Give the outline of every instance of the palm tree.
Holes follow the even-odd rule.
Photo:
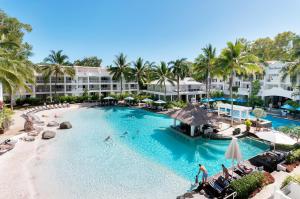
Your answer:
[[[206,81],[206,98],[209,99],[210,83],[211,80],[210,79],[211,75],[216,71],[215,63],[216,57],[216,48],[213,48],[211,44],[209,44],[204,48],[202,48],[203,54],[200,54],[195,60],[194,67],[194,71],[201,76],[202,74]]]
[[[130,63],[127,62],[127,56],[126,56],[122,53],[119,55],[117,55],[115,60],[114,61],[114,65],[116,66],[110,66],[108,69],[109,73],[114,76],[112,78],[115,80],[119,80],[121,85],[121,95],[123,91],[123,79],[128,80],[131,78],[131,74]]]
[[[42,72],[45,79],[46,81],[54,75],[55,77],[55,88],[54,93],[55,91],[55,97],[58,97],[56,96],[57,88],[57,84],[58,76],[61,75],[69,75],[70,77],[74,77],[75,73],[75,71],[73,67],[66,66],[68,62],[68,56],[64,54],[63,54],[62,50],[56,51],[52,50],[49,52],[51,52],[44,60],[44,62],[49,64],[50,65],[42,66],[41,68],[41,72]]]
[[[166,82],[168,82],[173,85],[174,85],[174,80],[173,75],[170,68],[168,68],[168,65],[164,62],[163,61],[159,63],[161,64],[157,66],[155,66],[155,72],[154,70],[155,78],[157,81],[157,85],[160,85],[160,88],[163,88],[164,86],[164,96],[166,101]]]
[[[227,43],[227,48],[223,49],[220,56],[218,60],[218,67],[222,67],[223,73],[229,76],[229,80],[230,98],[232,99],[233,94],[232,90],[233,84],[233,77],[236,75],[246,75],[258,73],[262,73],[263,71],[262,67],[258,64],[258,59],[256,56],[246,52],[243,44],[238,40],[234,43],[230,42]],[[233,99],[232,101],[231,99],[231,127],[233,124]]]
[[[181,58],[183,59],[178,59],[174,61],[169,62],[169,65],[171,65],[171,70],[173,74],[175,77],[177,85],[177,99],[179,102],[180,98],[180,80],[183,80],[188,74],[189,70],[188,65],[186,61],[186,58]]]
[[[290,80],[293,86],[295,86],[299,87],[299,85],[297,85],[297,79],[298,75],[300,72],[300,36],[297,36],[293,43],[293,55],[292,55],[294,59],[293,62],[287,63],[286,66],[281,69],[282,76],[281,78],[283,82],[289,75],[290,79]],[[299,95],[297,94],[295,93],[295,95]]]
[[[28,62],[26,55],[24,55],[25,51],[23,47],[17,44],[17,42],[11,41],[6,39],[5,35],[3,34],[0,40],[0,83],[2,88],[2,85],[4,89],[10,96],[10,105],[13,110],[13,96],[17,90],[24,89],[29,92],[31,92],[31,90],[27,83],[34,84],[35,81],[33,65],[29,60]]]
[[[134,69],[133,67],[132,72],[133,76],[138,83],[139,88],[138,89],[138,93],[140,93],[140,90],[147,81],[147,74],[149,71],[152,64],[147,61],[145,63],[144,60],[140,57],[133,63]]]

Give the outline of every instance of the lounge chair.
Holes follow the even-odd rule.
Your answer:
[[[223,198],[227,195],[231,193],[232,193],[232,191],[229,187],[229,182],[226,180],[221,176],[217,179],[212,179],[212,180],[208,182],[208,184],[204,189],[207,194],[211,196],[219,198]]]

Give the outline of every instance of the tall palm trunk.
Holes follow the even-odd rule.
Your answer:
[[[3,85],[1,81],[0,82],[0,102],[3,101]]]
[[[58,75],[56,72],[55,77],[55,92],[54,95],[56,99],[57,97],[57,83]],[[50,78],[51,78],[51,77],[50,76]]]
[[[209,105],[209,89],[208,91],[209,85],[209,71],[207,70],[206,84],[206,98]]]
[[[166,97],[166,84],[164,80],[164,92],[165,102],[167,100]]]
[[[233,78],[233,73],[232,71],[230,78],[229,87],[230,85],[230,91],[231,105],[231,126],[233,126],[233,94],[232,90]]]
[[[141,86],[139,79],[140,79],[140,76],[138,74],[136,82],[138,83],[138,94],[140,94],[140,90]]]
[[[180,85],[180,78],[181,77],[177,76],[177,100],[180,101],[181,100],[180,97],[180,91],[179,93]]]
[[[13,104],[14,106],[13,101],[13,94],[11,92],[10,97],[10,107],[12,111],[13,109]]]
[[[121,86],[121,95],[123,91],[123,78],[122,75],[120,80]]]
[[[208,102],[209,104],[210,92],[210,73],[208,69],[207,76],[207,80],[206,84],[207,82],[206,89],[206,94]]]

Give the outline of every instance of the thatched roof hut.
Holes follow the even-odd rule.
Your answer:
[[[209,113],[205,110],[196,105],[190,104],[188,106],[182,109],[172,111],[168,113],[169,116],[173,118],[174,118],[174,126],[176,126],[176,120],[178,120],[183,123],[189,125],[191,128],[191,136],[193,136],[193,132],[195,127],[206,124],[210,123],[210,122],[212,119],[212,113]]]

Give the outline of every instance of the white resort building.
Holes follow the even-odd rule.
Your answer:
[[[295,95],[296,89],[292,86],[289,76],[282,82],[282,73],[280,72],[286,63],[275,61],[268,61],[264,66],[264,75],[248,78],[236,76],[234,78],[233,87],[234,94],[244,98],[248,98],[251,91],[251,84],[253,80],[259,80],[260,82],[261,88],[258,94],[260,96],[264,99],[266,104],[272,103],[274,107],[280,107],[286,99],[300,100],[299,96]],[[75,76],[72,78],[68,76],[59,76],[57,83],[57,94],[61,96],[64,95],[80,96],[86,91],[91,95],[100,94],[98,95],[106,96],[111,94],[120,93],[121,89],[120,81],[114,81],[106,68],[94,67],[88,67],[74,66],[75,70]],[[205,83],[201,83],[194,80],[193,78],[188,77],[183,80],[180,80],[180,94],[181,100],[190,101],[195,99],[198,100],[205,96]],[[36,76],[36,85],[32,86],[32,93],[24,92],[17,94],[15,98],[21,97],[34,97],[41,98],[54,95],[55,77],[51,77],[48,82],[45,83],[42,75],[38,74]],[[143,93],[148,94],[157,99],[164,99],[165,93],[165,88],[157,83],[157,81],[153,81],[147,85],[147,89],[143,90]],[[216,78],[211,78],[211,92],[216,91],[222,91],[225,95],[229,96],[229,81]],[[166,82],[166,92],[167,100],[177,100],[177,85],[175,81],[173,86],[170,82]],[[129,82],[123,81],[123,92],[132,93],[136,93],[138,90],[138,82]],[[0,84],[0,101],[2,92],[1,91],[2,87]],[[298,78],[298,81],[300,85],[300,79]]]
[[[56,91],[59,96],[68,96],[66,95],[75,96],[79,96],[83,94],[85,90],[91,95],[100,94],[98,95],[106,96],[110,94],[121,93],[121,86],[120,81],[114,81],[109,73],[107,69],[99,67],[88,67],[74,66],[75,70],[75,76],[72,78],[66,75],[58,77],[57,83],[57,87]],[[54,95],[55,85],[55,78],[56,77],[52,76],[47,83],[41,74],[36,74],[36,86],[30,85],[32,91],[31,93],[24,91],[17,94],[15,98],[21,97],[34,97],[41,98],[50,97]],[[138,85],[137,82],[129,82],[123,81],[123,92],[136,93],[138,89]]]
[[[204,93],[205,87],[205,85],[201,83],[194,80],[193,78],[188,77],[181,80],[180,79],[179,86],[180,84],[179,91],[181,98],[181,100],[187,101],[191,101],[192,98],[196,99],[200,99],[205,92]],[[147,89],[142,91],[143,92],[152,96],[155,98],[160,99],[164,99],[165,93],[165,88],[163,85],[157,84],[157,81],[153,81],[147,85]],[[175,81],[173,86],[170,82],[166,82],[166,94],[167,100],[176,100],[177,98],[177,85]]]
[[[234,93],[245,98],[249,97],[251,90],[251,82],[254,80],[259,80],[260,82],[261,88],[258,94],[260,96],[264,99],[267,104],[272,103],[274,107],[279,107],[284,101],[288,99],[299,100],[299,96],[294,95],[296,89],[292,85],[292,84],[288,75],[283,82],[282,77],[281,69],[287,64],[279,61],[268,61],[264,67],[264,75],[260,76],[252,77],[248,78],[235,76],[234,78],[233,87]],[[223,81],[222,79],[214,78],[211,81],[211,91],[222,91],[225,95],[229,95],[229,81]]]

